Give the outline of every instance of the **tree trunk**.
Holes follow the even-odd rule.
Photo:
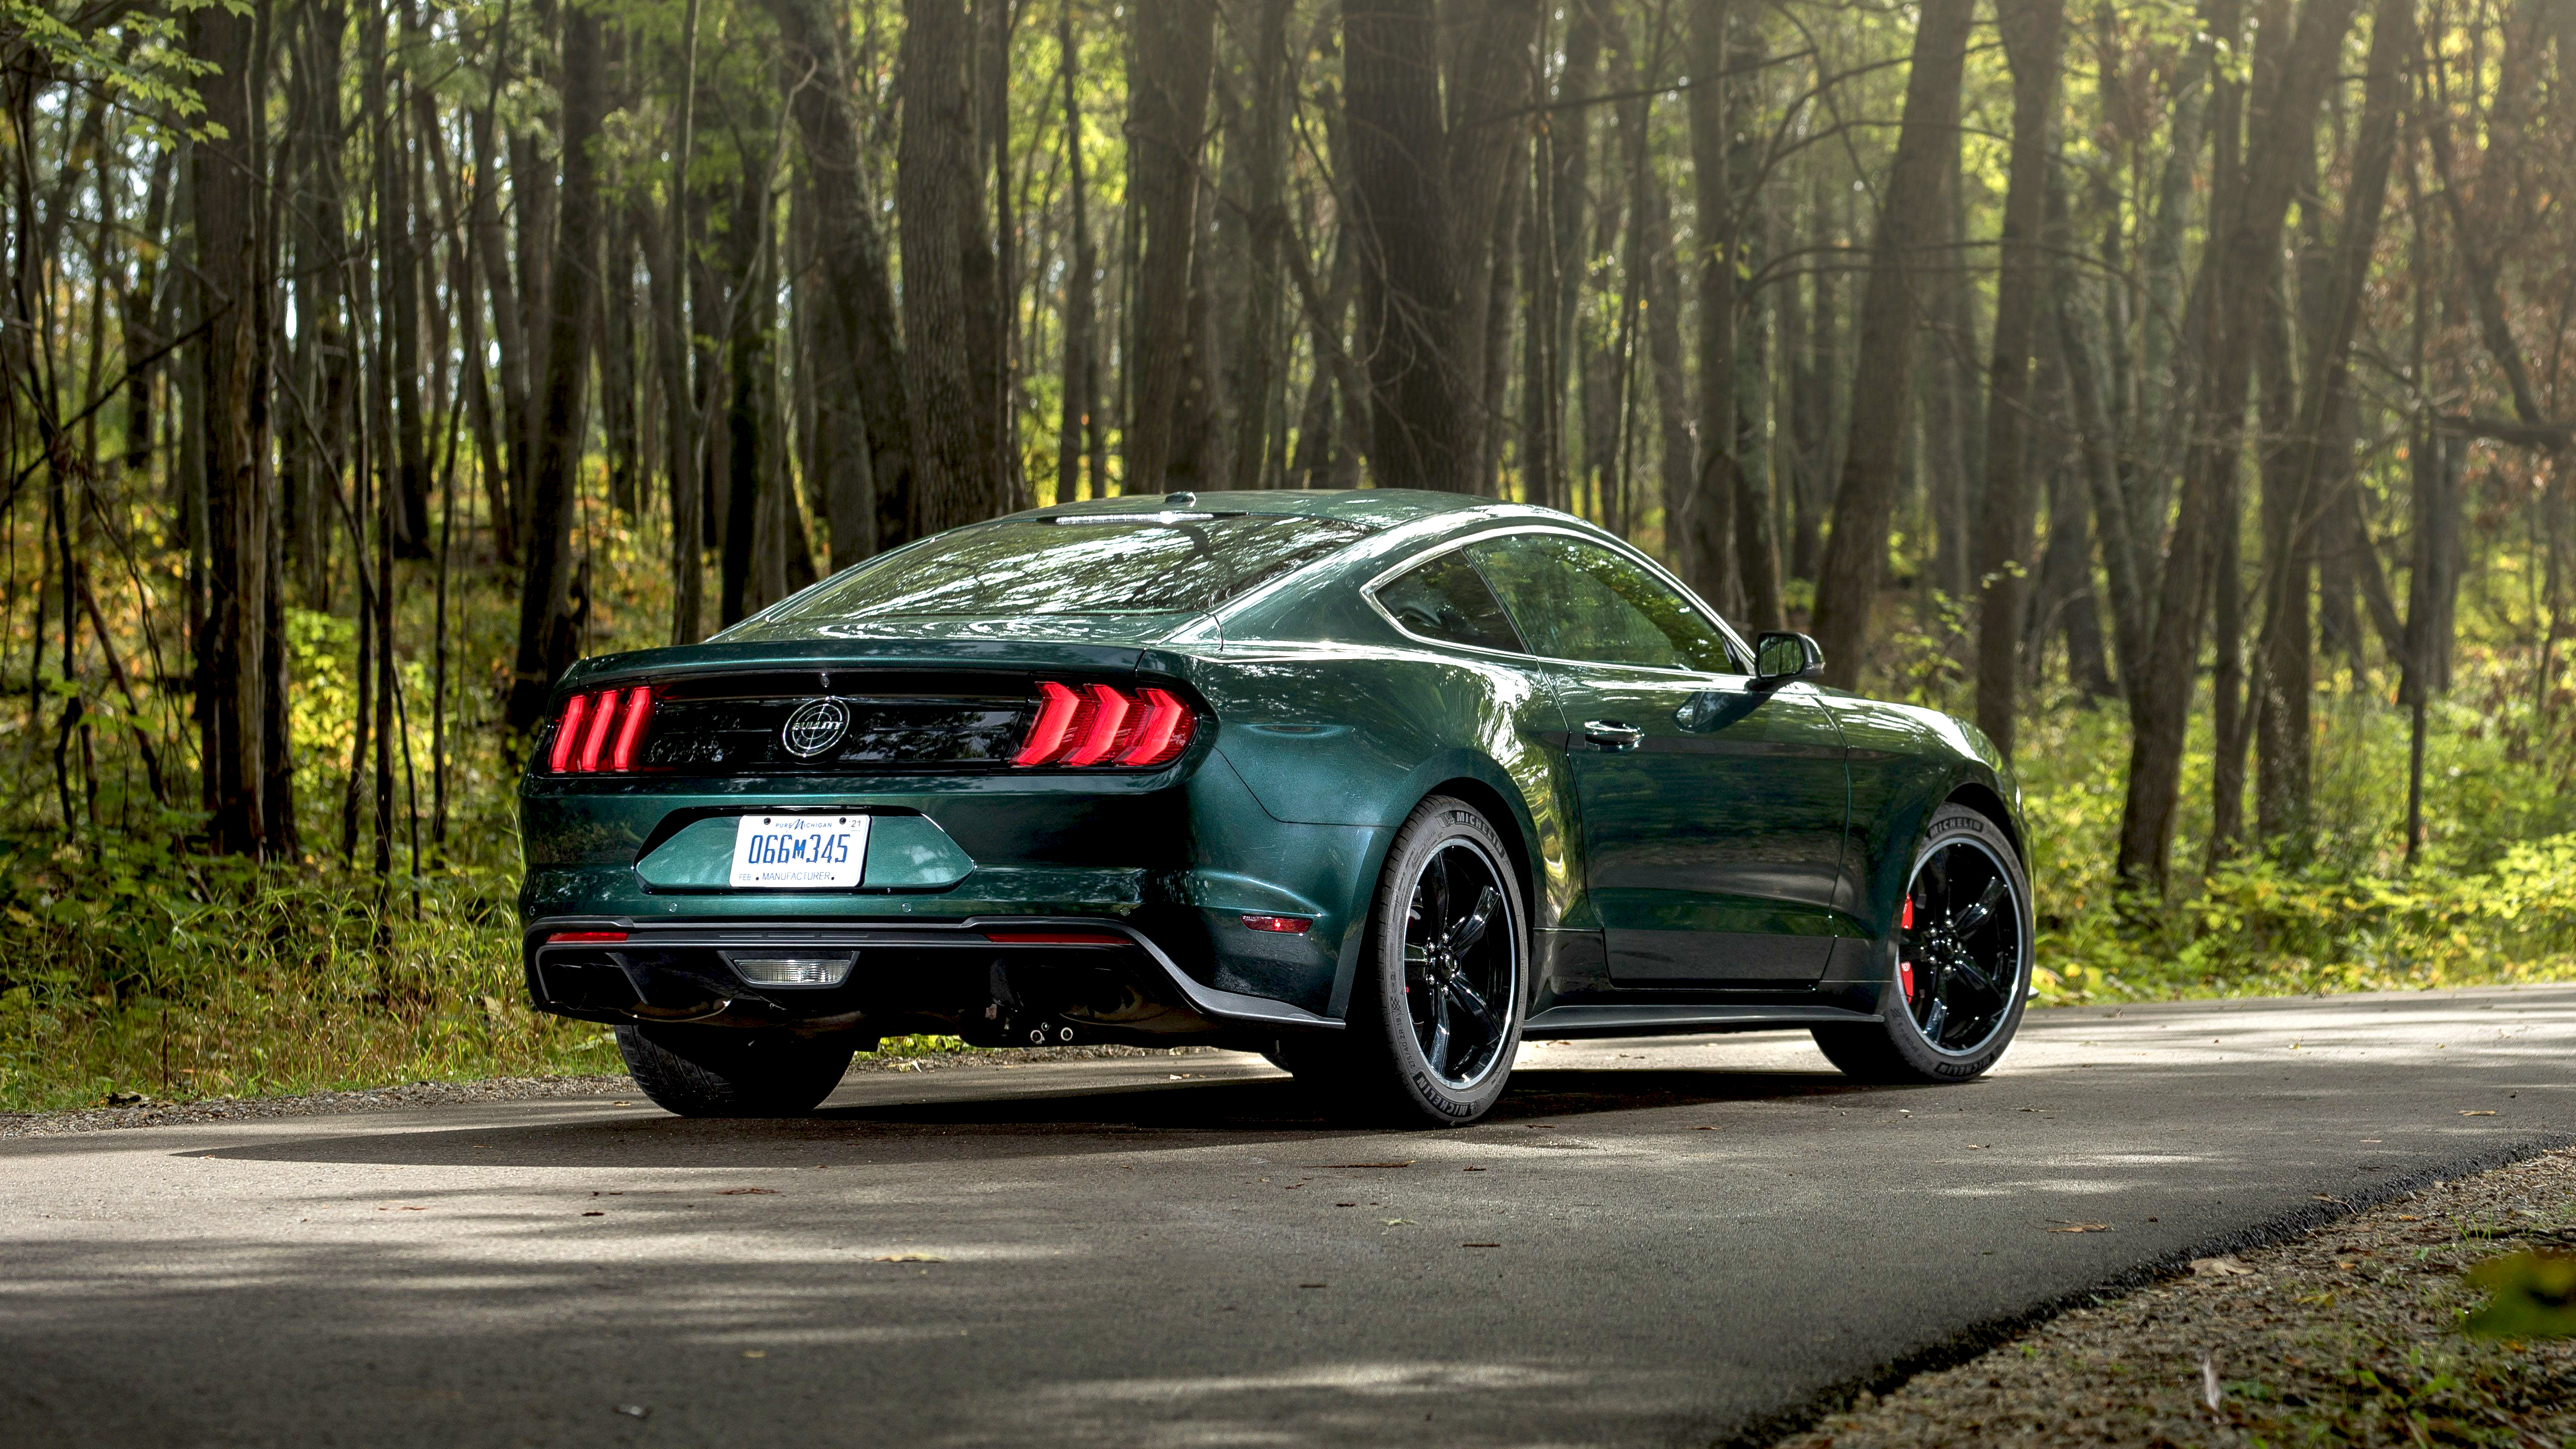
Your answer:
[[[2287,40],[2287,51],[2267,73],[2278,78],[2256,93],[2242,168],[2233,163],[2234,108],[2223,91],[2217,105],[2220,164],[2214,172],[2212,241],[2188,316],[2194,335],[2193,441],[2184,471],[2172,543],[2160,580],[2155,619],[2143,670],[2132,688],[2133,739],[2117,866],[2120,879],[2160,899],[2166,890],[2194,671],[2213,562],[2233,485],[2262,309],[2277,272],[2279,243],[2296,176],[2294,147],[2312,144],[2313,125],[2356,0],[2307,0]],[[2235,34],[2234,0],[2225,0],[2221,35]],[[2272,51],[2279,27],[2267,27],[2257,49]]]
[[[2043,244],[2050,165],[2050,141],[2061,53],[2062,0],[1999,0],[1999,24],[2013,74],[2014,114],[1986,422],[1985,510],[1974,567],[1978,584],[1977,723],[2008,761],[2014,748],[2023,591],[2020,572],[2029,553],[2026,421],[2038,320],[2050,287],[2047,251]]]
[[[974,36],[962,0],[906,0],[900,67],[904,111],[898,149],[897,191],[906,381],[914,471],[910,533],[924,536],[999,513],[1006,483],[982,410],[985,386],[971,309],[986,302],[970,290],[970,273],[989,278],[994,267],[978,198],[980,173],[969,72]]]
[[[1453,253],[1432,0],[1345,0],[1343,18],[1353,226],[1358,234],[1363,285],[1358,333],[1372,393],[1370,462],[1377,486],[1474,492],[1475,435],[1470,414],[1476,396],[1463,369],[1459,323],[1461,282]]]
[[[1078,48],[1073,21],[1073,0],[1062,0],[1058,28],[1069,200],[1069,270],[1065,283],[1065,322],[1062,342],[1063,390],[1059,428],[1057,503],[1106,494],[1106,479],[1095,464],[1085,487],[1082,465],[1105,430],[1100,414],[1099,355],[1097,340],[1097,248],[1089,214],[1082,118],[1078,89]]]
[[[576,470],[586,430],[582,408],[600,219],[595,153],[602,128],[601,23],[594,12],[572,7],[563,17],[563,105],[562,176],[555,256],[550,277],[541,433],[531,485],[515,674],[506,712],[509,727],[524,734],[540,722],[554,683],[577,655],[577,629],[570,610],[571,532]]]
[[[1535,65],[1531,51],[1544,7],[1539,0],[1485,0],[1484,4],[1458,8],[1450,18],[1445,144],[1447,246],[1453,270],[1456,315],[1450,327],[1457,381],[1468,409],[1461,418],[1467,491],[1491,492],[1496,486],[1490,435],[1499,427],[1499,379],[1508,372],[1507,325],[1499,338],[1491,288],[1496,270],[1505,270],[1513,219],[1507,210],[1514,159],[1530,134],[1521,114],[1530,101]]]
[[[1134,58],[1129,101],[1129,172],[1141,215],[1139,277],[1146,280],[1135,299],[1134,412],[1127,429],[1126,492],[1160,493],[1173,467],[1176,419],[1193,357],[1189,325],[1197,275],[1193,265],[1200,228],[1198,175],[1213,60],[1215,7],[1211,0],[1170,0],[1136,7],[1132,14]]]
[[[292,806],[269,777],[270,690],[279,678],[273,574],[278,523],[271,471],[267,382],[270,322],[257,203],[261,182],[256,134],[264,119],[255,105],[255,23],[250,15],[215,6],[189,12],[185,22],[188,54],[207,68],[196,83],[209,135],[193,144],[191,195],[204,336],[198,350],[203,406],[189,424],[202,428],[206,519],[206,610],[199,640],[197,686],[203,795],[210,848],[221,853],[259,855],[292,849]]]
[[[1738,455],[1737,196],[1731,173],[1732,144],[1726,119],[1731,82],[1725,79],[1730,0],[1694,0],[1689,16],[1688,61],[1692,85],[1687,94],[1696,206],[1697,357],[1699,390],[1695,485],[1685,511],[1673,516],[1689,543],[1675,550],[1695,588],[1722,605],[1742,576],[1727,577],[1736,565],[1733,535],[1742,470]]]
[[[840,569],[905,540],[913,470],[904,356],[887,255],[867,193],[852,71],[826,9],[814,0],[767,0],[787,46],[791,74],[812,73],[815,79],[794,89],[793,108],[810,173],[819,235],[820,285],[799,291],[815,312],[813,365],[821,491],[827,502],[832,565]]]
[[[1249,154],[1244,167],[1251,192],[1245,219],[1250,261],[1239,349],[1240,368],[1233,486],[1258,489],[1276,482],[1281,444],[1272,425],[1276,399],[1284,293],[1280,251],[1291,243],[1285,189],[1286,104],[1297,71],[1287,38],[1292,0],[1260,0],[1248,49],[1253,81],[1253,102],[1243,143]]]
[[[1871,615],[1881,578],[1911,400],[1921,248],[1946,231],[1943,191],[1951,132],[1956,125],[1965,50],[1973,16],[1971,0],[1924,0],[1914,39],[1900,138],[1880,208],[1859,327],[1850,434],[1817,593],[1816,623],[1826,660],[1823,677],[1835,686],[1852,687],[1859,678],[1871,637]]]
[[[2311,521],[2332,479],[2340,476],[2351,450],[2337,427],[2349,402],[2350,355],[2393,162],[2407,66],[2415,54],[2412,0],[2381,0],[2374,15],[2363,112],[2348,185],[2342,231],[2329,266],[2319,267],[2309,301],[2312,322],[2307,377],[2279,476],[2287,483],[2286,496],[2265,510],[2267,602],[2261,646],[2263,699],[2257,736],[2258,822],[2266,841],[2294,858],[2304,853],[2312,825],[2311,793],[2313,636],[2308,591],[2315,560]]]

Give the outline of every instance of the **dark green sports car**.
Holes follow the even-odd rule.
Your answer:
[[[1805,1027],[1844,1071],[1877,1080],[1966,1080],[1993,1066],[2013,1038],[2031,978],[2033,920],[2016,786],[1984,737],[1954,717],[1817,687],[1818,649],[1803,634],[1766,634],[1752,646],[1643,553],[1572,516],[1488,499],[1402,491],[1172,495],[1066,504],[959,529],[866,560],[697,645],[590,658],[568,672],[523,782],[525,978],[539,1009],[613,1025],[635,1080],[661,1106],[693,1116],[802,1114],[828,1095],[854,1052],[891,1033],[947,1032],[984,1044],[1208,1043],[1262,1050],[1339,1109],[1385,1120],[1461,1125],[1494,1106],[1522,1040]]]

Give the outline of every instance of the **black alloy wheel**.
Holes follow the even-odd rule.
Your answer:
[[[2010,1011],[2019,986],[2024,947],[2021,903],[2002,862],[1980,841],[1962,836],[1941,844],[1919,861],[1900,916],[1899,990],[1924,1040],[1943,1054],[1971,1054],[1985,1044]]]
[[[1521,888],[1503,837],[1480,810],[1456,798],[1434,796],[1418,806],[1391,842],[1369,918],[1368,931],[1343,1030],[1283,1037],[1274,1058],[1339,1116],[1401,1126],[1460,1126],[1480,1119],[1501,1099],[1518,1046],[1528,990],[1527,927]]]
[[[1439,846],[1423,865],[1407,909],[1403,943],[1405,1001],[1418,1046],[1433,1077],[1454,1092],[1472,1090],[1493,1066],[1509,1037],[1510,994],[1519,974],[1515,939],[1500,873],[1481,847],[1467,839],[1454,839]]]
[[[1912,872],[1876,958],[1883,975],[1877,1022],[1814,1027],[1815,1042],[1841,1071],[1860,1080],[1891,1083],[1934,1083],[1970,1080],[1992,1068],[2008,1051],[2024,1013],[2033,962],[2031,899],[2027,874],[2010,839],[1995,820],[1955,803],[1937,809],[1913,858]]]

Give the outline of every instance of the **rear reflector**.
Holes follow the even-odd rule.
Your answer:
[[[1189,705],[1163,688],[1145,688],[1132,695],[1114,686],[1095,683],[1077,687],[1046,680],[1038,685],[1041,701],[1022,746],[1012,757],[1014,767],[1097,767],[1148,768],[1168,763],[1184,753],[1195,732],[1195,715]]]
[[[565,704],[547,753],[547,769],[552,773],[626,773],[638,769],[653,710],[653,691],[649,685],[571,695]]]
[[[575,930],[549,933],[545,944],[623,944],[628,938],[628,932],[617,930]]]
[[[1260,914],[1245,914],[1241,918],[1243,924],[1248,928],[1259,931],[1294,934],[1305,933],[1310,929],[1312,922],[1306,918]]]

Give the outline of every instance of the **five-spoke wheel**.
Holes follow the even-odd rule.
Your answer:
[[[1960,805],[1946,805],[1936,813],[1915,856],[1905,892],[1897,904],[1892,939],[1883,938],[1878,969],[1892,974],[1882,991],[1880,1022],[1814,1028],[1817,1043],[1840,1069],[1864,1080],[1930,1082],[1967,1080],[1991,1068],[2009,1048],[2028,994],[2032,957],[2029,883],[2017,851],[1994,820]]]
[[[1463,837],[1444,842],[1424,863],[1407,908],[1402,942],[1405,1004],[1426,1065],[1434,1078],[1456,1092],[1471,1089],[1496,1062],[1510,1029],[1508,996],[1518,973],[1517,947],[1504,894],[1505,884],[1496,864],[1479,843]]]
[[[1973,1053],[2004,1020],[2020,982],[2020,964],[2024,954],[2022,914],[2014,883],[2000,856],[1981,839],[1954,836],[1921,859],[1900,910],[1899,992],[1926,1041],[1943,1053]]]
[[[1505,841],[1483,814],[1462,800],[1436,796],[1423,802],[1396,834],[1380,878],[1344,1031],[1283,1039],[1275,1059],[1351,1116],[1412,1125],[1463,1125],[1482,1117],[1500,1097],[1518,1045],[1527,991],[1527,931],[1521,888]]]

